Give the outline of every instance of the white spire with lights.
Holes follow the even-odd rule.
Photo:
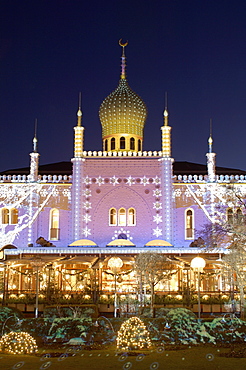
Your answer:
[[[35,129],[33,141],[33,152],[31,153],[30,154],[31,159],[30,164],[30,170],[29,181],[32,182],[36,182],[38,179],[38,174],[39,158],[39,154],[37,151],[37,118],[35,121]]]
[[[79,106],[77,114],[77,126],[74,127],[75,134],[74,143],[74,158],[79,158],[83,157],[83,150],[84,132],[84,128],[81,123],[82,121],[81,101],[81,92],[79,95]]]
[[[212,119],[210,119],[210,135],[208,140],[208,144],[209,150],[207,154],[206,153],[207,159],[207,166],[208,178],[208,182],[215,182],[216,178],[216,174],[215,161],[216,154],[214,152],[213,154],[212,147],[213,142],[212,135]]]
[[[171,128],[168,124],[168,118],[167,99],[167,93],[165,93],[165,107],[163,115],[164,115],[164,124],[161,128],[162,132],[162,153],[163,157],[171,157]]]

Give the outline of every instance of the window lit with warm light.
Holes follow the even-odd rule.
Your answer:
[[[59,210],[57,209],[51,209],[50,214],[50,240],[59,240],[59,231],[60,233],[59,224]]]
[[[126,212],[125,208],[120,208],[118,218],[118,225],[121,226],[126,226]]]
[[[136,224],[135,214],[135,210],[134,208],[130,208],[129,210],[128,208],[128,226],[135,226]]]
[[[109,224],[112,226],[116,226],[117,224],[117,212],[115,208],[111,208],[109,214]]]
[[[194,211],[191,209],[189,209],[185,211],[185,239],[194,239]]]

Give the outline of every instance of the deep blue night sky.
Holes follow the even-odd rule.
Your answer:
[[[0,132],[1,137],[0,156],[0,170],[29,166],[29,154],[32,150],[35,117],[38,119],[38,141],[41,164],[70,160],[73,155],[73,133],[78,105],[78,93],[82,91],[83,124],[85,128],[85,150],[101,150],[101,127],[97,112],[102,101],[117,85],[120,73],[120,63],[121,49],[117,42],[121,38],[130,42],[126,49],[128,82],[132,89],[142,97],[148,108],[148,117],[145,130],[144,150],[160,150],[165,91],[168,95],[169,122],[172,128],[173,159],[201,163],[206,163],[207,141],[209,134],[209,119],[213,119],[214,150],[217,154],[217,166],[246,169],[246,1],[192,0],[151,0],[99,1],[51,0],[47,1],[1,0],[0,7]]]

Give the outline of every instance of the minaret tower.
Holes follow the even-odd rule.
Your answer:
[[[73,168],[72,201],[72,237],[73,241],[80,239],[82,237],[83,211],[83,193],[81,188],[83,183],[84,167],[83,149],[84,133],[84,128],[82,125],[81,97],[81,93],[79,96],[79,108],[77,114],[77,124],[74,128],[75,135],[74,136],[74,158],[72,158]]]
[[[208,141],[209,151],[206,155],[207,159],[207,164],[208,178],[208,182],[215,182],[216,178],[215,159],[216,155],[212,150],[213,139],[212,138],[212,121],[210,118],[210,135]]]
[[[168,124],[167,93],[165,99],[164,119],[164,123],[161,128],[162,134],[162,158],[160,159],[161,165],[161,178],[162,200],[162,238],[172,244],[173,236],[173,200],[172,196],[173,190],[172,186],[173,174],[173,158],[171,158],[171,128]]]
[[[30,161],[30,169],[29,180],[30,182],[34,182],[38,181],[38,172],[39,158],[39,154],[37,151],[37,118],[35,121],[35,131],[33,141],[33,151],[34,152],[30,153],[31,160]]]

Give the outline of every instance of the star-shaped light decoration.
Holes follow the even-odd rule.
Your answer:
[[[157,189],[153,190],[153,196],[158,197],[162,196],[162,194],[161,190]]]
[[[158,201],[153,203],[153,208],[157,210],[158,210],[162,209],[162,203]]]
[[[82,229],[82,234],[86,236],[84,237],[86,237],[90,235],[91,235],[91,229],[89,229],[86,225],[86,227]]]
[[[90,189],[87,189],[83,190],[83,195],[87,197],[90,197],[91,195],[91,190]]]
[[[84,202],[83,203],[83,208],[88,209],[86,210],[91,209],[91,202],[86,201]]]
[[[83,221],[86,223],[91,222],[91,215],[86,214],[84,215],[83,216]]]
[[[117,184],[119,184],[118,180],[119,179],[115,177],[117,176],[114,176],[110,178],[110,183],[115,186]]]
[[[40,194],[43,198],[44,197],[48,195],[48,191],[46,189],[42,189],[40,192]]]
[[[153,184],[155,184],[156,185],[161,183],[161,179],[157,176],[154,178],[153,179]]]
[[[69,189],[64,189],[63,191],[63,195],[66,197],[70,198],[71,197],[71,193]]]
[[[97,179],[96,177],[96,184],[98,184],[100,186],[104,184],[104,180],[100,175]]]
[[[182,193],[180,189],[176,189],[174,192],[174,196],[176,197],[180,197]]]
[[[87,176],[86,176],[83,181],[84,183],[88,185],[91,184],[91,179]]]
[[[134,184],[135,183],[135,179],[131,176],[130,175],[127,179],[127,180],[126,184],[130,186]]]
[[[162,222],[162,216],[158,214],[153,216],[153,221],[157,223],[158,224]]]
[[[145,177],[147,176],[142,177],[144,178],[140,178],[140,183],[144,185],[145,187],[148,183],[149,185],[149,179]]]
[[[157,238],[162,235],[162,231],[157,225],[156,229],[153,229],[153,235],[157,237]]]

